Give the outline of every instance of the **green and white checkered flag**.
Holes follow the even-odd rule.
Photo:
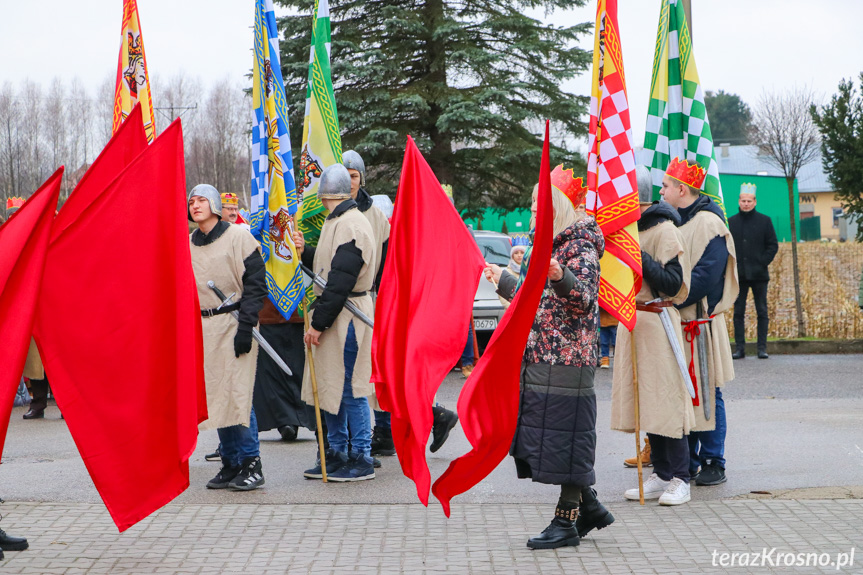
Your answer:
[[[671,159],[677,157],[696,163],[708,171],[702,192],[711,197],[725,212],[719,177],[718,163],[715,158],[714,145],[692,49],[692,43],[682,4],[679,0],[663,0],[659,22],[644,145],[646,163],[651,168],[654,196],[657,200],[663,176]]]

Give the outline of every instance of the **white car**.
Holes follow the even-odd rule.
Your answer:
[[[479,348],[483,349],[502,318],[505,310],[496,292],[496,288],[482,273],[475,298],[473,308],[474,327]],[[473,235],[486,262],[500,266],[505,267],[510,263],[511,240],[508,235],[490,231],[474,230]]]

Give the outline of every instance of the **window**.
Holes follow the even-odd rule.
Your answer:
[[[835,206],[832,210],[833,219],[832,217],[832,228],[839,228],[839,218],[844,215],[843,209],[841,207],[837,208]]]

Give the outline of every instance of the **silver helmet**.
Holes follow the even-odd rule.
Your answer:
[[[187,201],[196,195],[207,199],[212,213],[216,215],[221,219],[222,217],[222,211],[221,196],[217,189],[211,185],[207,184],[200,184],[192,188],[188,195]],[[191,213],[189,210],[188,214],[189,220],[192,221]]]
[[[651,170],[642,165],[636,165],[636,174],[639,203],[644,204],[650,204],[653,200],[653,186],[651,180]]]
[[[332,199],[345,200],[351,198],[351,178],[346,168],[341,164],[333,164],[325,169],[322,174],[317,190],[317,195],[319,199]]]
[[[357,170],[360,174],[360,186],[365,187],[365,165],[361,156],[355,150],[349,150],[344,152],[342,158],[342,163],[346,169],[350,169]]]

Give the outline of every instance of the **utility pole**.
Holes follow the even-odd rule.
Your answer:
[[[168,124],[172,123],[176,119],[182,117],[188,110],[197,110],[198,106],[197,103],[193,106],[179,106],[153,107],[154,111],[159,112],[168,117]]]
[[[690,32],[690,38],[692,38],[693,34],[692,20],[691,5],[691,0],[681,0],[684,10],[688,27]]]

